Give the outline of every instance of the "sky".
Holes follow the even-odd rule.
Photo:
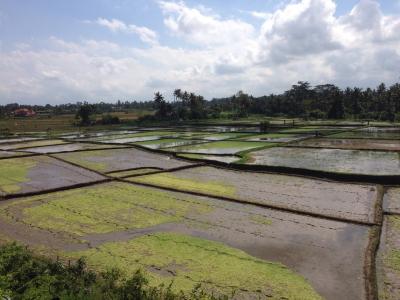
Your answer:
[[[348,86],[373,87],[383,82],[389,85],[400,81],[400,0],[212,0],[71,0],[65,1],[43,0],[0,0],[0,104],[15,102],[23,104],[56,104],[81,101],[98,102],[102,101],[113,102],[118,100],[141,101],[150,100],[156,91],[162,92],[167,99],[171,99],[173,90],[179,88],[203,95],[206,99],[229,96],[241,90],[256,96],[283,92],[299,81],[308,81],[313,85],[332,83],[344,88]]]

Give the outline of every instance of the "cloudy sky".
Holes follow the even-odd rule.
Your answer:
[[[175,87],[202,94],[207,98],[227,96],[241,89],[256,96],[284,91],[299,80],[308,81],[313,84],[334,83],[340,86],[375,86],[382,81],[388,84],[400,81],[400,0],[285,0],[185,0],[71,0],[65,1],[43,0],[0,0],[0,105],[10,102],[52,104],[87,100],[92,101],[149,100],[157,89],[169,97]]]

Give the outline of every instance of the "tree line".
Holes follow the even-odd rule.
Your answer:
[[[255,97],[241,91],[232,96],[225,98],[214,99],[206,102],[202,96],[177,89],[173,92],[174,99],[172,103],[166,101],[161,93],[157,92],[154,97],[155,119],[181,120],[211,118],[218,118],[223,113],[233,118],[239,118],[254,114],[276,117],[297,117],[307,119],[366,119],[388,121],[400,121],[400,83],[388,87],[383,83],[374,89],[368,88],[364,90],[358,87],[342,89],[332,84],[317,85],[313,87],[307,82],[300,81],[282,94],[271,94],[267,96]]]
[[[135,101],[131,102],[127,101],[114,103],[101,102],[96,104],[91,104],[91,111],[98,113],[104,113],[126,109],[133,109],[154,110],[155,114],[144,119],[151,120],[168,120],[172,121],[183,120],[192,120],[210,118],[230,117],[235,118],[245,117],[251,114],[255,114],[273,117],[296,117],[308,119],[366,119],[388,121],[400,121],[400,83],[388,87],[383,83],[375,88],[362,89],[357,87],[342,89],[335,85],[331,84],[318,85],[313,87],[307,82],[300,81],[288,90],[280,94],[272,94],[260,97],[254,97],[242,91],[225,98],[215,98],[209,101],[205,100],[203,96],[179,89],[173,90],[173,101],[167,101],[160,92],[156,92],[152,101],[139,102]],[[79,112],[88,103],[78,102],[74,104],[37,106],[30,107],[37,110],[46,109],[56,114],[73,113]],[[19,104],[9,104],[0,107],[0,114],[10,112],[18,108]]]

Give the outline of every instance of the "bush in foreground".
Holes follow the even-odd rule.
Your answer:
[[[186,299],[198,300],[203,299],[227,299],[227,297],[215,297],[204,292],[199,286],[189,295],[173,292],[170,286],[151,287],[147,279],[140,270],[127,279],[116,269],[98,274],[88,269],[83,258],[72,264],[65,265],[61,262],[35,256],[28,250],[14,243],[0,247],[0,299],[35,299],[52,300],[58,299],[62,300],[85,299],[140,300],[154,300],[163,299],[167,300]]]

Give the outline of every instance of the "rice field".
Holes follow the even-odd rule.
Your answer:
[[[349,125],[318,125],[298,127],[280,124],[268,132],[261,132],[260,128],[251,126],[185,126],[166,128],[130,128],[85,133],[67,132],[50,137],[39,134],[0,138],[0,242],[15,241],[42,254],[67,260],[76,260],[84,256],[90,268],[100,272],[116,267],[128,276],[139,269],[143,270],[153,286],[170,285],[173,291],[188,293],[200,283],[206,291],[215,295],[228,295],[235,299],[361,299],[400,299],[400,151],[396,128],[354,128]],[[345,178],[337,179],[335,174],[346,174]]]

